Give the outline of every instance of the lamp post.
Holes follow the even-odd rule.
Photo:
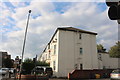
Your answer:
[[[26,39],[28,27],[30,14],[31,12],[31,10],[29,10],[29,12],[27,22],[25,32],[23,45],[22,52],[21,62],[20,67],[20,76],[19,80],[21,80],[21,76],[22,66],[23,59],[25,47]]]

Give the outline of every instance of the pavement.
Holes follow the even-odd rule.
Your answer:
[[[111,80],[109,79],[79,79],[82,80]],[[3,80],[16,80],[13,78],[2,78],[4,79],[0,79]],[[67,79],[48,79],[51,80],[69,80]]]
[[[109,79],[79,79],[82,80],[111,80]],[[51,80],[69,80],[67,79],[48,79]]]
[[[0,80],[16,80],[14,77],[10,78],[7,77],[9,76],[0,76]],[[78,79],[81,80],[111,80],[109,79]],[[70,80],[68,79],[64,79],[52,78],[48,79],[51,80]]]

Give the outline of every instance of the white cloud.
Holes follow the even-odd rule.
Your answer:
[[[9,1],[14,2],[28,2],[32,1],[37,2],[105,2],[105,0],[15,0],[17,1],[13,0],[9,0]],[[0,0],[3,2],[8,2],[8,0]]]
[[[10,13],[12,14],[11,17],[15,19],[16,23],[15,22],[16,26],[21,30],[13,31],[6,34],[8,35],[3,35],[9,39],[3,42],[2,50],[4,50],[8,51],[12,54],[14,54],[14,56],[22,54],[21,53],[23,42],[24,34],[26,23],[27,16],[28,14],[28,10],[32,10],[31,16],[30,17],[30,21],[28,31],[26,46],[25,51],[25,57],[32,57],[36,55],[34,54],[38,54],[41,53],[45,46],[49,41],[53,33],[58,26],[74,26],[82,29],[86,29],[86,30],[98,32],[97,40],[99,44],[100,43],[104,44],[107,48],[108,50],[108,47],[112,46],[117,39],[116,40],[117,34],[117,28],[114,27],[117,26],[117,23],[113,21],[110,21],[107,17],[107,10],[106,10],[103,12],[100,11],[97,7],[98,5],[94,3],[74,3],[63,13],[56,12],[53,4],[49,2],[50,3],[35,2],[31,2],[30,5],[23,7],[19,7],[15,9],[15,13]],[[32,18],[37,15],[40,15],[35,18]],[[113,32],[115,33],[112,33]]]
[[[26,2],[17,2],[11,1],[9,2],[13,5],[12,6],[16,8],[28,6],[24,3]]]

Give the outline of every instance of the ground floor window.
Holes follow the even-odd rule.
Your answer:
[[[78,69],[78,64],[75,64],[75,69]]]
[[[83,70],[83,64],[80,64],[80,70]]]
[[[57,62],[53,61],[53,69],[55,72],[56,68],[56,63]]]

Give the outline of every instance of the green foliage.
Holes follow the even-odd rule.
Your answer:
[[[32,59],[28,58],[26,58],[23,63],[22,68],[23,69],[22,73],[25,74],[31,74],[31,70],[35,67],[35,63]],[[45,62],[37,61],[36,62],[36,66],[49,66],[49,64]]]
[[[3,59],[3,63],[4,67],[8,68],[12,68],[13,67],[13,63],[11,59],[7,58],[5,59]]]
[[[115,45],[111,47],[109,51],[110,55],[110,57],[119,58],[120,58],[120,41],[118,41]]]
[[[30,74],[32,69],[36,66],[35,65],[33,61],[31,60],[33,59],[27,58],[26,58],[23,63],[22,67],[24,75],[25,74]],[[24,74],[24,72],[25,72],[25,73]]]
[[[106,50],[103,46],[102,44],[98,44],[97,47],[98,53],[105,53],[106,51]]]
[[[37,61],[36,64],[38,66],[50,66],[50,64],[45,62],[46,61],[40,62],[42,61]]]

